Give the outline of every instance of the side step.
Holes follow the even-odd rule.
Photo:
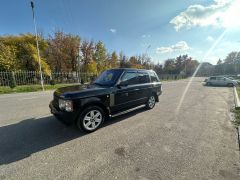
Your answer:
[[[111,118],[119,116],[133,111],[141,108],[145,107],[145,105],[141,105],[139,106],[138,106],[134,108],[133,108],[120,112],[116,114],[110,115]]]

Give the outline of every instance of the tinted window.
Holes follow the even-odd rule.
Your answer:
[[[138,73],[139,79],[139,83],[141,84],[145,83],[149,83],[150,81],[150,79],[148,73],[144,72],[140,72]]]
[[[125,83],[129,85],[138,84],[138,78],[137,73],[133,72],[125,72],[121,79],[121,82]]]
[[[210,80],[216,80],[216,77],[210,77]]]
[[[220,80],[224,80],[224,78],[222,77],[218,77],[215,79]]]
[[[155,72],[151,71],[148,73],[150,74],[151,82],[159,82],[159,79]]]

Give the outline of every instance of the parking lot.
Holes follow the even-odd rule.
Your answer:
[[[233,105],[233,92],[231,87],[208,87],[202,85],[203,78],[194,78],[184,98],[183,95],[189,79],[163,83],[163,93],[160,97],[160,101],[153,110],[146,111],[144,107],[127,114],[108,120],[102,128],[91,134],[80,133],[75,127],[68,127],[57,121],[49,112],[48,104],[52,98],[52,91],[16,94],[0,95],[0,180],[5,179],[178,179],[214,179],[218,180],[225,179],[238,179],[240,175],[239,155],[235,129],[230,122],[231,118],[230,110]]]

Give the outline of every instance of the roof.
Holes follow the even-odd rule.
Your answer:
[[[124,70],[133,71],[152,71],[150,70],[144,69],[130,68],[114,68],[111,70],[121,70],[126,71]]]

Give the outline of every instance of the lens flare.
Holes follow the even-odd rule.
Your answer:
[[[181,97],[175,112],[175,115],[176,117],[179,113],[179,111],[182,106],[183,102],[193,80],[201,66],[203,61],[200,61],[200,63],[191,77],[188,83],[187,84],[186,88],[185,88],[183,93]],[[213,44],[204,56],[203,59],[204,60],[210,55],[215,48],[220,42],[226,34],[227,32],[227,28],[218,38]]]

